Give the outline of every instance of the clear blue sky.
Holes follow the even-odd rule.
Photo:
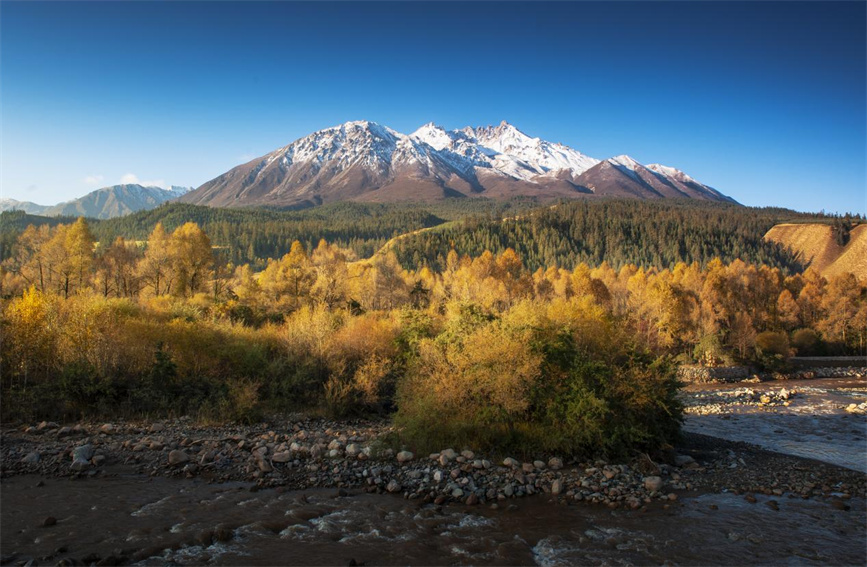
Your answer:
[[[867,16],[864,2],[826,3],[643,2],[639,3],[375,3],[201,2],[179,3],[97,2],[28,3],[3,1],[0,5],[0,92],[2,96],[2,196],[49,204],[127,179],[196,186],[253,157],[266,153],[320,128],[364,118],[408,133],[429,120],[449,128],[509,121],[530,135],[564,143],[598,159],[626,153],[642,162],[672,165],[748,205],[777,205],[802,210],[865,211],[867,196]]]

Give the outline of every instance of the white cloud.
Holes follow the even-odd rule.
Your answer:
[[[104,175],[87,175],[82,181],[84,184],[94,186],[100,184],[104,179]]]
[[[144,186],[155,186],[165,188],[169,187],[163,179],[144,181],[140,180],[136,175],[131,173],[127,173],[121,177],[120,184],[136,184]]]

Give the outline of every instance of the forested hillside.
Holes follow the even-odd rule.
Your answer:
[[[223,250],[222,260],[235,264],[248,263],[258,268],[264,267],[268,259],[282,256],[290,250],[292,242],[299,240],[309,251],[321,240],[352,250],[357,258],[368,258],[394,236],[473,214],[496,218],[538,207],[536,200],[524,198],[505,201],[455,199],[428,205],[403,204],[397,205],[341,203],[297,211],[285,211],[269,209],[224,209],[174,203],[122,217],[103,221],[89,219],[90,228],[98,242],[110,244],[118,237],[143,242],[159,222],[170,232],[186,222],[195,222],[209,234],[213,244]],[[12,257],[17,238],[28,225],[74,223],[74,217],[43,217],[15,211],[0,213],[0,261]]]
[[[452,248],[460,255],[478,256],[487,249],[496,254],[512,247],[531,270],[552,266],[571,268],[581,263],[599,266],[603,261],[616,268],[629,264],[647,267],[669,268],[678,262],[703,264],[716,257],[728,263],[736,259],[782,269],[787,274],[803,269],[792,252],[777,244],[763,239],[764,233],[783,219],[809,218],[813,216],[784,209],[768,208],[761,209],[719,204],[695,204],[684,201],[664,201],[607,200],[603,201],[574,201],[534,210],[514,218],[496,219],[473,216],[435,230],[426,231],[395,241],[394,248],[402,264],[407,267],[426,265],[435,270],[443,270],[448,253]]]

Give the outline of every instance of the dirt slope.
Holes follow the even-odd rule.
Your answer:
[[[854,273],[860,280],[867,280],[867,225],[863,224],[851,229],[849,242],[844,246],[838,245],[833,236],[831,226],[822,224],[781,224],[773,227],[765,234],[765,239],[787,246],[795,252],[801,262],[816,269],[827,278],[846,272]]]

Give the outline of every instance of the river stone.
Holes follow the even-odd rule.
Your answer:
[[[64,426],[57,431],[57,436],[60,437],[68,436],[73,434],[73,430],[71,427],[65,426]]]
[[[448,465],[451,460],[451,459],[448,455],[444,454],[440,454],[438,458],[438,461],[441,466],[445,466]]]
[[[397,454],[397,461],[401,463],[409,462],[409,461],[413,460],[414,456],[413,452],[406,451],[402,451]]]
[[[457,454],[453,449],[449,448],[442,451],[440,452],[441,456],[445,456],[449,461],[454,460],[457,456]]]
[[[520,463],[515,459],[510,457],[506,457],[503,462],[503,466],[510,467],[515,467],[519,466]]]
[[[457,498],[459,498],[463,496],[464,492],[463,490],[459,488],[455,488],[451,493],[452,497]]]
[[[361,453],[361,449],[356,443],[351,443],[346,446],[345,451],[347,457],[357,457]]]
[[[563,487],[563,483],[560,479],[556,479],[552,482],[551,489],[551,493],[554,495],[559,495],[562,491]]]
[[[281,452],[275,453],[272,457],[272,461],[278,463],[285,463],[291,460],[291,453],[287,451],[283,451],[285,452]]]
[[[469,461],[474,459],[475,455],[473,451],[467,450],[465,450],[461,452],[461,456],[465,458],[465,459]]]
[[[58,424],[54,422],[42,421],[37,426],[37,430],[42,431],[48,429],[56,429],[60,426]]]
[[[657,476],[648,476],[643,479],[644,483],[645,489],[651,492],[655,492],[660,491],[663,486],[663,481],[661,477]]]
[[[92,458],[95,451],[93,445],[89,444],[85,444],[74,449],[72,455],[73,461],[88,461]]]
[[[178,450],[172,450],[168,456],[168,463],[173,466],[185,463],[189,461],[189,457],[184,451]]]
[[[327,447],[329,450],[342,449],[342,443],[335,439],[330,442]]]
[[[433,477],[434,481],[438,483],[442,481],[443,479],[443,471],[439,470],[438,470],[434,472]]]
[[[402,487],[395,479],[391,479],[386,486],[386,490],[390,493],[396,493],[401,491]]]
[[[475,493],[469,493],[471,494],[467,497],[466,504],[469,505],[475,505],[479,503],[479,499]]]
[[[113,424],[107,423],[105,424],[104,424],[99,428],[99,432],[102,433],[106,434],[110,434],[115,433],[116,429]]]
[[[164,431],[165,427],[162,423],[155,423],[151,425],[149,431],[155,433]]]
[[[554,470],[558,470],[563,468],[563,463],[562,459],[556,457],[552,457],[548,462],[548,467]]]
[[[542,461],[537,460],[533,462],[533,466],[537,469],[541,470],[545,468],[545,463]]]
[[[675,458],[675,465],[682,468],[684,467],[688,467],[695,464],[694,458],[688,455],[677,455]]]
[[[34,464],[39,462],[41,458],[41,453],[34,451],[29,453],[24,457],[22,458],[22,462],[28,464]]]

